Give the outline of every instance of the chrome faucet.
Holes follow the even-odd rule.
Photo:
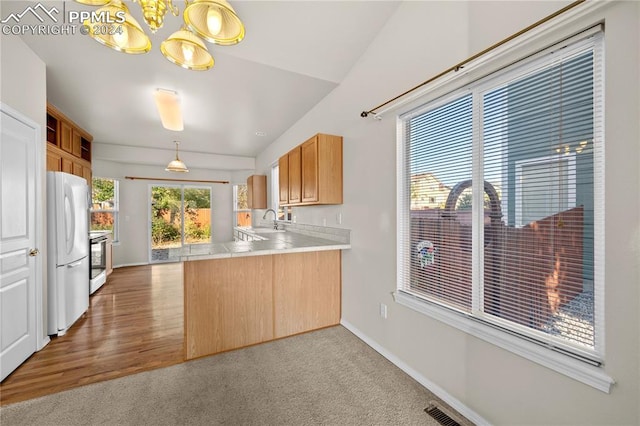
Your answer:
[[[272,209],[268,209],[263,216],[263,218],[261,219],[265,220],[269,212],[273,212],[274,214],[274,219],[273,223],[274,225],[274,229],[276,230],[278,229],[277,216],[276,212]]]

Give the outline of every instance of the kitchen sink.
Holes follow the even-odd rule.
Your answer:
[[[266,227],[263,227],[259,228],[251,228],[250,231],[254,233],[260,234],[277,233],[283,233],[286,231],[284,230],[278,230],[271,228]]]

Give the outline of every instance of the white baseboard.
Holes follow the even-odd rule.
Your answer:
[[[455,398],[443,389],[428,379],[387,350],[371,339],[350,323],[342,318],[341,324],[368,345],[434,394],[445,402],[450,406],[469,420],[478,425],[488,425],[491,424],[474,411],[469,408],[456,398]]]
[[[144,266],[149,265],[149,262],[140,262],[136,263],[132,263],[115,265],[112,267],[115,269],[123,267],[138,266]]]

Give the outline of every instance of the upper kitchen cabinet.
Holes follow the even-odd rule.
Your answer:
[[[87,132],[81,128],[56,108],[48,103],[47,108],[47,154],[46,171],[61,171],[69,173],[85,178],[90,186],[91,184],[91,148],[92,136]]]
[[[280,157],[278,164],[279,182],[279,205],[285,205],[289,203],[289,188],[288,184],[289,178],[289,159],[288,154]]]
[[[288,189],[288,194],[289,204],[297,204],[301,202],[301,147],[299,146],[287,153],[288,159],[288,181],[286,185]]]
[[[247,178],[247,204],[250,209],[266,209],[267,207],[266,175],[252,175]]]
[[[279,160],[280,170],[282,165],[288,163],[288,176],[280,175],[280,202],[282,206],[332,204],[343,204],[343,160],[342,149],[343,137],[324,134],[317,134],[297,147]],[[284,202],[282,193],[288,193],[288,201]]]

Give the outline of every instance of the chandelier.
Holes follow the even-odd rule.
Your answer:
[[[185,0],[182,27],[162,42],[160,49],[163,55],[170,61],[184,68],[195,70],[207,70],[214,66],[214,60],[202,39],[215,44],[224,45],[232,45],[241,41],[245,34],[244,26],[232,7],[226,0]],[[135,18],[131,15],[128,8],[122,0],[76,0],[76,2],[93,6],[101,6],[93,16],[110,21],[111,31],[106,31],[88,20],[83,23],[88,27],[90,36],[100,43],[118,51],[131,54],[142,54],[151,51],[151,41]],[[175,16],[179,16],[179,10],[171,0],[132,0],[141,7],[143,18],[153,34],[163,26],[165,15],[169,12]]]

